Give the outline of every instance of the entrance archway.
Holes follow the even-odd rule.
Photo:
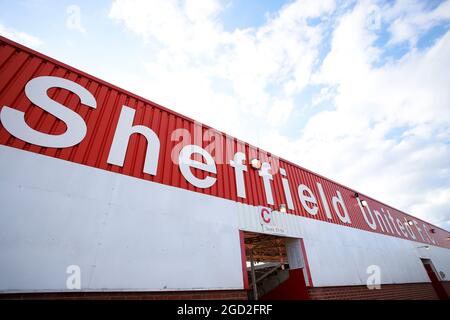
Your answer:
[[[248,299],[253,300],[302,300],[309,299],[307,291],[307,281],[305,261],[301,245],[301,239],[253,232],[241,231],[241,242],[243,242],[243,246],[242,250],[245,250],[245,268],[248,284]]]

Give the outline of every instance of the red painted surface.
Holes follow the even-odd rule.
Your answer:
[[[436,292],[436,293],[441,300],[449,300],[449,297],[444,287],[436,274],[433,269],[431,264],[425,263],[424,262],[424,266],[431,281],[433,287]]]
[[[304,243],[304,239],[302,238],[298,240],[300,240],[300,244],[305,265],[305,271],[308,278],[308,282],[310,287],[314,287],[313,283],[309,265],[308,258],[306,250]]]
[[[448,296],[450,297],[450,281],[441,281],[441,283],[445,290]]]
[[[380,289],[374,289],[370,290],[367,286],[346,286],[320,287],[308,288],[308,292],[311,300],[438,300],[438,296],[433,288],[431,283],[405,283],[403,284],[383,284]]]
[[[161,292],[85,292],[47,292],[0,294],[0,300],[7,300],[11,299],[16,300],[91,300],[192,300],[247,300],[247,292],[244,290],[213,290],[211,291],[183,291]]]
[[[11,147],[134,177],[227,199],[251,205],[262,205],[276,210],[280,204],[287,203],[282,186],[281,177],[276,168],[280,167],[286,169],[295,209],[288,209],[286,214],[291,214],[402,238],[411,238],[406,236],[379,230],[373,231],[365,222],[354,196],[355,191],[312,172],[209,127],[196,123],[191,119],[169,110],[159,105],[15,43],[0,36],[0,108],[7,106],[25,112],[26,123],[34,129],[51,134],[59,134],[65,132],[65,125],[59,120],[31,103],[25,95],[24,88],[27,82],[35,77],[47,75],[65,78],[80,84],[93,94],[97,102],[97,108],[93,109],[81,104],[76,95],[64,89],[51,89],[47,92],[51,98],[76,112],[85,120],[87,127],[87,135],[79,144],[68,148],[49,148],[32,145],[14,137],[0,124],[0,144]],[[144,137],[138,134],[132,135],[129,142],[127,153],[123,167],[108,164],[107,159],[117,124],[120,111],[124,104],[136,110],[134,125],[143,125],[149,127],[158,135],[161,145],[157,174],[154,176],[143,172],[143,168],[147,143]],[[181,145],[196,144],[211,152],[213,157],[219,158],[220,153],[224,155],[221,164],[216,161],[217,171],[217,181],[211,188],[201,189],[193,186],[182,176],[178,164],[171,161],[172,150],[181,141]],[[267,205],[262,180],[257,171],[249,167],[244,175],[247,198],[237,197],[234,169],[228,164],[237,151],[245,153],[248,163],[251,158],[256,157],[272,164],[273,180],[271,184],[275,205]],[[328,219],[325,214],[323,203],[318,201],[319,213],[313,216],[306,212],[300,202],[297,192],[298,184],[305,184],[311,189],[315,196],[319,198],[316,182],[320,182],[325,192],[328,204],[332,210],[331,198],[339,191],[342,195],[351,219],[351,224],[342,223],[333,212],[332,219]],[[450,248],[450,241],[446,240],[450,233],[366,196],[361,193],[361,198],[368,202],[372,210],[388,209],[395,220],[414,219],[427,230],[433,228],[437,231],[432,235],[440,246]],[[183,128],[194,137],[204,136],[211,137],[211,141],[200,139],[171,141],[172,130]],[[215,140],[224,142],[220,150],[211,150],[210,142]],[[206,173],[197,169],[192,170],[199,179],[205,177]],[[430,243],[426,239],[422,240],[416,230],[417,242]]]
[[[247,262],[245,244],[245,240],[244,231],[239,230],[240,243],[241,251],[242,271],[243,275],[243,279],[244,289],[249,289],[249,282],[248,278],[246,260]]]
[[[303,269],[294,269],[289,271],[289,278],[282,283],[277,287],[260,298],[262,300],[308,300],[309,298],[305,281],[303,273]]]

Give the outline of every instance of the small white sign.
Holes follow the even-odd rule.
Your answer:
[[[259,220],[262,228],[262,232],[270,234],[275,234],[282,235],[286,234],[286,231],[282,228],[276,225],[276,224],[273,219],[273,215],[277,212],[273,211],[269,208],[260,206],[258,209]]]

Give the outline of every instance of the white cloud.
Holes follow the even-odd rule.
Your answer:
[[[355,6],[335,9],[335,1],[298,1],[284,6],[260,27],[225,31],[220,20],[220,14],[224,7],[219,1],[136,1],[116,0],[111,7],[110,17],[143,39],[148,50],[145,65],[147,76],[134,82],[139,91],[157,102],[298,163],[392,205],[443,226],[448,226],[450,201],[449,163],[450,153],[450,93],[447,86],[450,81],[450,33],[445,34],[431,48],[421,51],[414,47],[419,36],[441,21],[448,18],[448,1],[430,11],[425,11],[421,2],[400,1],[393,5],[385,5],[372,1],[357,2]],[[309,117],[300,136],[301,128],[291,127],[299,134],[297,139],[282,133],[294,110],[305,107],[294,103],[296,95],[310,85],[324,86],[311,105],[328,104],[328,109]],[[403,58],[375,67],[385,49],[375,46],[381,21],[390,25],[390,45],[409,39],[412,49]],[[319,54],[327,32],[331,32],[331,49],[316,72],[314,66],[319,61]],[[318,18],[320,22],[309,24],[309,18]],[[335,22],[332,15],[344,12]]]
[[[211,56],[218,44],[218,37],[220,34],[220,26],[215,22],[214,18],[220,10],[221,6],[218,1],[212,0],[200,0],[178,1],[174,0],[158,1],[136,0],[118,0],[113,3],[109,13],[109,17],[115,20],[123,22],[127,28],[140,36],[147,42],[157,42],[153,45],[159,45],[161,49],[166,49],[173,54],[195,54],[202,57],[207,56]]]
[[[288,120],[290,114],[294,107],[293,105],[293,101],[291,100],[285,99],[287,100],[277,100],[273,101],[272,105],[269,109],[268,113],[267,114],[267,119],[274,127],[278,127],[284,123]]]
[[[378,68],[372,65],[380,53],[372,44],[375,37],[373,30],[363,27],[367,14],[366,5],[361,4],[343,17],[333,34],[332,47],[317,75],[317,80],[330,86],[338,86],[334,98],[335,110],[320,113],[309,120],[302,138],[294,144],[301,150],[309,150],[300,158],[305,165],[390,204],[419,216],[443,225],[450,219],[447,210],[450,204],[450,196],[447,191],[450,185],[448,179],[450,151],[448,132],[450,125],[450,94],[446,88],[450,80],[448,70],[450,66],[450,33],[445,34],[431,49],[421,52],[415,50],[399,61]],[[390,133],[396,130],[405,130],[403,135],[390,139]],[[439,195],[439,201],[430,201],[430,194]]]
[[[450,19],[450,1],[444,1],[434,9],[429,11],[425,10],[427,3],[426,1],[414,0],[404,0],[398,1],[392,7],[388,8],[385,16],[387,22],[391,23],[390,28],[392,35],[390,42],[390,44],[395,44],[407,41],[414,45],[417,42],[418,36],[444,19]]]
[[[312,27],[307,24],[307,17],[317,17],[334,9],[333,1],[305,1],[284,6],[281,11],[274,15],[260,28],[237,29],[231,32],[224,31],[219,16],[224,7],[217,1],[212,0],[196,1],[135,1],[117,0],[112,4],[109,16],[143,39],[148,47],[148,60],[145,64],[148,72],[147,88],[152,88],[152,99],[162,104],[170,106],[180,112],[245,139],[258,139],[258,131],[269,126],[281,126],[288,118],[292,107],[278,101],[291,101],[291,95],[301,90],[308,82],[317,53],[316,47],[321,42],[321,26]],[[267,118],[268,114],[280,116],[275,121]]]
[[[38,48],[43,45],[43,41],[39,38],[37,37],[24,32],[19,31],[12,28],[5,27],[4,25],[0,24],[0,34],[12,40],[32,48]]]

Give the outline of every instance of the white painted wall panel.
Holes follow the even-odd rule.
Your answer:
[[[150,182],[7,147],[0,146],[0,222],[0,291],[65,290],[66,266],[76,264],[82,268],[82,290],[177,290],[243,288],[238,229],[263,232],[256,207]],[[273,223],[286,231],[285,236],[304,239],[308,261],[314,286],[365,285],[368,277],[367,267],[374,264],[381,268],[381,283],[429,282],[419,257],[430,258],[437,269],[450,277],[450,250],[432,246],[427,250],[419,248],[424,244],[288,214],[273,213]]]
[[[278,213],[273,213],[273,222],[286,230],[286,235],[292,237],[303,238],[305,246],[312,279],[314,286],[366,285],[369,274],[367,268],[372,265],[380,266],[382,284],[399,283],[430,282],[421,261],[419,252],[425,244],[408,240],[329,223],[298,216]],[[260,224],[258,207],[253,207],[242,204],[238,206],[239,222],[242,229],[248,231],[261,232],[262,228]],[[430,250],[425,250],[438,271],[443,271],[450,279],[450,249],[433,246],[429,246]]]
[[[441,280],[450,281],[450,256],[448,253],[449,250],[444,248],[439,247],[431,246],[427,249],[423,248],[423,244],[416,243],[418,244],[416,246],[418,254],[421,258],[429,259],[432,261],[435,268],[438,273],[443,272],[445,277],[440,276]]]
[[[109,172],[7,147],[0,146],[0,291],[64,291],[67,277],[66,268],[70,265],[80,265],[82,274],[81,282],[83,290],[169,290],[226,289],[243,287],[241,258],[237,216],[234,202]]]

